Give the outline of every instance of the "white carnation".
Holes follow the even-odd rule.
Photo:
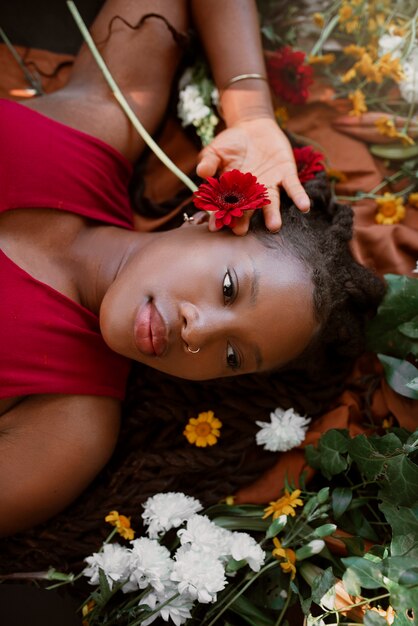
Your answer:
[[[205,103],[196,84],[188,84],[179,94],[179,99],[177,109],[178,115],[182,122],[182,126],[186,126],[192,124],[197,125],[202,120],[211,114],[210,108]]]
[[[130,550],[130,573],[128,582],[121,588],[125,593],[139,589],[143,589],[151,585],[157,592],[163,592],[165,584],[169,579],[173,564],[168,549],[158,543],[158,541],[142,537],[131,542],[132,546]]]
[[[211,554],[202,555],[202,553],[183,547],[175,553],[175,562],[173,570],[170,577],[173,582],[177,583],[177,587],[178,591],[181,595],[185,594],[193,600],[197,599],[201,603],[207,603],[216,602],[218,592],[224,589],[226,585],[226,581],[224,568],[221,562]]]
[[[400,36],[388,34],[384,34],[379,38],[378,43],[378,55],[379,57],[383,56],[389,52],[393,58],[400,58],[402,49],[404,42],[404,38]]]
[[[418,275],[418,261],[416,261],[416,265],[415,269],[412,270],[412,273],[417,273]]]
[[[291,408],[286,411],[278,407],[274,412],[270,413],[271,422],[264,422],[256,421],[256,425],[260,426],[260,430],[256,435],[256,440],[258,445],[263,445],[265,449],[273,452],[280,451],[287,451],[301,444],[305,438],[308,424],[310,423],[310,419],[300,415]]]
[[[103,570],[111,590],[114,583],[122,582],[128,579],[130,571],[129,565],[130,561],[130,555],[128,549],[118,544],[104,544],[103,548],[101,551],[90,556],[84,560],[89,564],[83,571],[83,575],[90,578],[89,583],[96,586],[99,582],[99,569]]]
[[[214,523],[206,516],[197,514],[188,519],[186,529],[180,529],[177,533],[183,546],[189,543],[192,550],[201,552],[205,554],[209,553],[218,558],[230,554],[230,545],[232,534],[231,532],[218,526]]]
[[[403,69],[405,74],[405,78],[399,82],[399,86],[400,92],[404,100],[411,104],[418,102],[418,47],[414,47],[403,63]]]
[[[147,626],[160,616],[166,623],[171,619],[176,626],[180,626],[185,623],[188,619],[192,617],[191,612],[194,603],[191,599],[183,596],[177,596],[153,615],[141,622],[142,626]],[[178,593],[177,587],[172,583],[165,588],[163,593],[151,593],[141,600],[141,605],[145,604],[154,611]]]
[[[253,571],[258,572],[263,564],[265,559],[265,553],[254,539],[249,534],[241,532],[233,532],[231,542],[230,551],[231,557],[237,561],[245,560]]]
[[[152,538],[156,538],[163,533],[173,528],[179,527],[181,524],[203,508],[199,501],[182,493],[172,492],[168,492],[155,495],[147,499],[144,505],[144,512],[141,514],[145,524],[148,525],[148,535]]]

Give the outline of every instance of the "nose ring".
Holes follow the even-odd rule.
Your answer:
[[[200,350],[200,348],[198,348],[195,350],[191,349],[190,346],[187,345],[187,349],[190,353],[195,354],[197,354]]]

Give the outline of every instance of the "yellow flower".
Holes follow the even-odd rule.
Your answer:
[[[225,504],[229,506],[233,506],[235,501],[235,497],[234,495],[230,495],[225,498]]]
[[[351,18],[353,11],[352,7],[348,4],[343,4],[339,11],[339,20],[342,22],[346,21],[350,18]]]
[[[92,611],[95,605],[95,601],[94,600],[90,600],[85,604],[83,605],[82,610],[82,614],[83,618],[87,618],[88,614]],[[82,622],[82,626],[89,626],[89,622],[88,619],[83,619]]]
[[[285,573],[290,573],[292,581],[295,577],[296,573],[295,561],[296,563],[296,557],[295,553],[292,549],[288,548],[288,549],[282,547],[280,542],[277,537],[274,537],[273,540],[275,547],[272,552],[272,555],[277,558],[281,558],[285,559],[284,561],[279,563],[280,566]]]
[[[349,115],[354,116],[361,116],[361,114],[367,111],[367,106],[365,102],[365,97],[363,93],[360,89],[358,89],[348,95],[349,99],[352,101],[353,109],[349,113]]]
[[[359,23],[357,18],[352,19],[354,20],[347,21],[344,25],[344,27],[347,33],[350,34],[354,33],[357,30],[359,30]]]
[[[386,192],[381,198],[377,198],[376,202],[378,206],[378,211],[375,217],[375,221],[380,224],[395,224],[399,222],[404,218],[406,213],[402,197],[397,197],[390,193]]]
[[[325,20],[322,14],[317,12],[313,14],[313,21],[316,26],[320,28],[321,28],[324,26],[325,22]]]
[[[388,429],[393,427],[394,423],[393,417],[391,416],[388,418],[384,418],[382,422],[382,428],[384,429]]]
[[[341,171],[336,169],[331,168],[327,168],[329,169],[326,169],[326,173],[329,180],[337,182],[345,182],[348,180],[346,175]]]
[[[404,132],[398,131],[393,120],[385,116],[384,116],[375,121],[375,124],[380,134],[393,138],[399,138],[404,145],[414,145],[415,143],[414,139],[413,139]]]
[[[382,56],[379,60],[377,65],[380,72],[383,77],[388,77],[395,81],[395,82],[399,82],[405,78],[405,74],[401,64],[399,58],[392,58],[390,52]]]
[[[356,45],[357,44],[351,44],[344,47],[343,50],[344,53],[350,56],[354,56],[355,58],[360,59],[364,55],[366,51],[364,47]]]
[[[269,506],[264,509],[265,511],[263,518],[264,519],[273,514],[273,520],[276,519],[282,515],[286,515],[295,516],[296,514],[294,509],[298,506],[302,506],[303,502],[301,498],[299,498],[301,491],[298,489],[294,490],[291,494],[286,488],[285,495],[280,498],[276,501],[269,502]]]
[[[341,80],[344,84],[345,83],[349,82],[355,78],[357,73],[355,68],[353,67],[347,71],[341,78]]]
[[[379,84],[383,81],[383,75],[380,70],[380,66],[374,63],[369,53],[366,52],[362,57],[354,66],[357,71],[369,80],[375,82]]]
[[[130,518],[119,514],[116,510],[111,512],[105,517],[105,521],[109,523],[117,528],[117,532],[124,538],[130,540],[134,539],[134,531],[131,526]]]
[[[328,65],[332,64],[335,60],[335,54],[331,53],[327,53],[329,54],[321,55],[310,55],[308,58],[308,63],[312,65]]]
[[[408,199],[408,204],[409,204],[415,208],[418,208],[418,192],[413,193],[409,194]]]
[[[207,411],[199,414],[197,418],[190,418],[189,422],[183,432],[189,443],[196,445],[198,447],[204,447],[216,444],[219,437],[222,424],[220,420],[214,417],[213,411]]]
[[[287,123],[289,119],[289,115],[287,110],[286,108],[282,106],[283,107],[277,107],[275,110],[275,117],[277,122],[281,128],[286,128]]]

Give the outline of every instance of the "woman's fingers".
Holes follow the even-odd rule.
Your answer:
[[[310,209],[310,200],[298,177],[297,172],[290,174],[283,178],[282,185],[286,192],[289,197],[293,201],[297,208],[303,212],[308,212]]]
[[[199,163],[196,168],[196,172],[199,177],[204,178],[215,175],[221,163],[221,157],[212,149],[209,147],[203,150],[200,154],[201,159]]]

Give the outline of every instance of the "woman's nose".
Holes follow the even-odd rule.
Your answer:
[[[182,324],[181,333],[182,338],[186,345],[193,349],[201,348],[205,346],[209,341],[213,341],[221,335],[226,333],[230,322],[226,310],[212,310],[208,308],[202,309],[190,303],[184,303],[181,307]]]

